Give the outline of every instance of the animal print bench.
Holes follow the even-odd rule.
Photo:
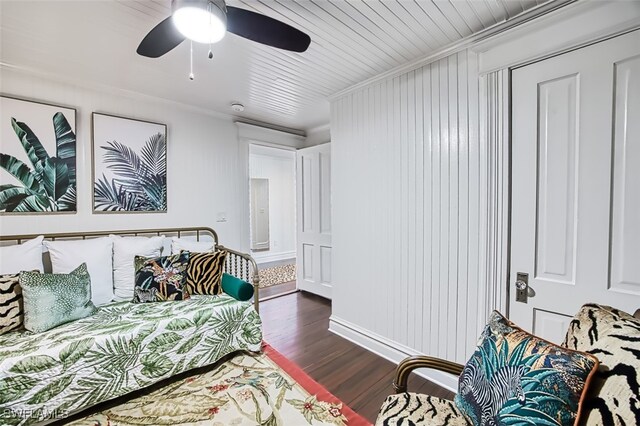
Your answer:
[[[591,353],[600,359],[600,366],[593,379],[583,405],[585,425],[605,425],[609,426],[640,425],[640,320],[622,311],[606,306],[590,304],[583,306],[570,324],[564,345],[569,348]],[[640,309],[635,314],[640,316]]]
[[[593,304],[587,304],[582,307],[571,322],[563,346],[594,355],[599,359],[600,365],[589,386],[585,399],[582,404],[581,425],[607,426],[640,425],[640,308],[633,316],[610,307]],[[387,398],[381,408],[375,426],[415,425],[450,426],[461,426],[473,424],[463,414],[453,401],[426,395],[406,392],[406,385],[409,374],[413,369],[423,367],[434,368],[454,374],[462,372],[463,366],[449,361],[428,357],[413,357],[405,360],[399,364],[394,385],[398,393]]]

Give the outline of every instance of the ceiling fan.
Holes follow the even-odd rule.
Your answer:
[[[294,52],[305,52],[310,43],[310,37],[303,32],[287,24],[267,16],[244,9],[226,5],[224,0],[172,0],[172,15],[161,22],[148,33],[137,48],[137,53],[145,57],[156,58],[165,54],[187,39],[197,42],[211,44],[220,41],[227,31],[259,43]],[[210,51],[209,56],[214,57]]]

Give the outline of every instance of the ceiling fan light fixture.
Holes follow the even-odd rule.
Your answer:
[[[173,0],[172,5],[173,11],[172,20],[178,31],[188,39],[201,43],[215,43],[221,40],[226,33],[226,15],[224,2],[204,0]]]

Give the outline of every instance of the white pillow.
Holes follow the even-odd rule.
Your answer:
[[[214,251],[214,241],[198,241],[191,239],[184,238],[172,237],[172,241],[171,246],[172,254],[179,254],[183,250],[199,253],[206,252],[210,252]]]
[[[113,241],[113,272],[114,294],[116,300],[132,300],[135,281],[134,258],[137,255],[147,257],[157,257],[161,255],[165,236],[147,237],[122,237],[114,235],[110,235]]]
[[[22,244],[0,247],[0,274],[15,274],[24,271],[36,271],[44,272],[42,257],[42,246],[43,236],[39,236]]]
[[[109,236],[84,240],[62,241],[45,241],[44,244],[50,255],[53,273],[70,273],[83,263],[86,263],[91,282],[91,301],[96,305],[106,304],[113,300],[113,241]]]

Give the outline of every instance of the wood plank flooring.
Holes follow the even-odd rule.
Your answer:
[[[284,293],[288,293],[296,290],[296,281],[291,281],[289,282],[283,283],[263,288],[260,289],[259,294],[260,299],[262,304],[262,299],[274,297]]]
[[[328,331],[331,308],[330,301],[305,292],[297,292],[260,303],[260,313],[263,321],[264,339],[273,347],[299,366],[308,374],[354,410],[366,418],[373,422],[384,399],[393,392],[391,385],[396,365]],[[453,393],[413,374],[409,381],[409,390],[413,392],[427,393],[436,396],[452,399]]]

